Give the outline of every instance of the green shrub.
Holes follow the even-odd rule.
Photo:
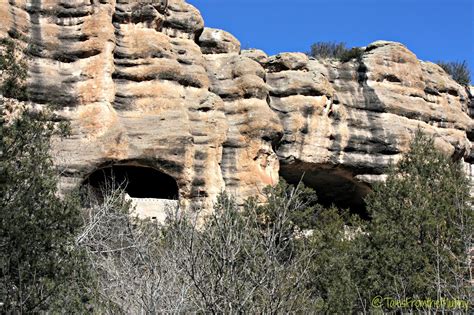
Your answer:
[[[55,313],[84,312],[90,297],[82,293],[83,285],[90,282],[86,261],[81,252],[74,247],[76,233],[81,223],[77,198],[69,196],[61,199],[58,195],[58,177],[50,153],[50,140],[58,131],[57,127],[50,121],[50,117],[44,112],[33,115],[24,109],[20,116],[6,125],[2,123],[0,143],[0,173],[1,177],[0,188],[0,292],[1,300],[0,313],[37,313],[50,312]]]
[[[360,59],[364,51],[362,48],[347,48],[346,44],[341,42],[340,43],[332,42],[317,42],[311,46],[311,50],[308,54],[313,57],[321,59],[337,59],[343,62],[347,62],[353,59]]]
[[[437,64],[442,68],[457,82],[462,85],[466,86],[470,85],[471,79],[470,81],[471,75],[470,70],[467,62],[466,61],[460,62],[448,62],[438,61]]]
[[[26,81],[27,77],[27,66],[24,60],[18,58],[18,48],[14,41],[8,39],[0,40],[0,65],[1,77],[0,93],[7,97],[26,101],[27,97]]]
[[[347,62],[352,60],[355,59],[358,61],[360,61],[364,52],[365,51],[361,48],[355,47],[356,48],[352,48],[344,52],[337,58],[343,62]]]
[[[7,102],[2,102],[6,112],[16,113],[15,118],[8,120],[2,118],[0,135],[0,313],[14,314],[31,313],[85,313],[91,296],[84,291],[91,281],[89,270],[82,251],[76,248],[75,243],[76,230],[81,226],[79,200],[72,196],[58,197],[58,174],[50,154],[52,136],[63,136],[68,129],[67,123],[53,123],[51,110],[46,109],[33,113],[26,108]],[[14,42],[10,40],[3,40],[0,56],[0,68],[2,72],[1,93],[10,98],[27,99],[25,83],[27,72],[26,62],[19,60],[20,55]]]
[[[437,150],[434,145],[434,139],[425,135],[418,131],[409,151],[390,172],[386,182],[375,186],[374,191],[367,198],[367,208],[372,218],[367,231],[367,253],[366,266],[367,274],[361,277],[364,297],[369,301],[376,296],[381,296],[395,299],[414,298],[438,300],[453,298],[468,301],[472,298],[471,274],[468,253],[472,245],[474,217],[470,199],[470,183],[463,170],[462,165]],[[386,309],[392,311],[407,311],[407,309],[390,309]]]

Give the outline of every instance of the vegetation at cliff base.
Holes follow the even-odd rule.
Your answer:
[[[375,186],[373,193],[367,197],[367,208],[372,218],[367,227],[364,236],[367,248],[363,261],[367,261],[367,272],[360,284],[367,299],[376,295],[406,298],[424,298],[429,297],[435,300],[448,299],[453,297],[467,301],[472,301],[472,273],[469,253],[473,243],[474,213],[471,206],[470,185],[460,162],[455,162],[435,148],[433,139],[423,134],[419,131],[415,137],[409,152],[392,168],[386,181]]]
[[[212,213],[203,209],[187,211],[168,209],[167,222],[161,223],[135,218],[132,204],[125,196],[124,186],[106,182],[100,199],[84,187],[83,191],[59,196],[58,185],[59,174],[51,156],[51,138],[67,136],[67,124],[54,122],[47,107],[39,110],[1,98],[2,118],[0,147],[0,313],[86,313],[109,314],[202,313],[323,313],[336,314],[399,312],[448,312],[469,313],[472,309],[472,262],[469,253],[473,248],[474,216],[470,194],[470,183],[460,164],[436,149],[433,139],[418,130],[408,152],[389,170],[386,181],[375,185],[365,201],[370,218],[365,221],[343,209],[319,206],[316,193],[300,184],[295,187],[284,182],[264,190],[265,203],[252,198],[239,206],[233,196],[222,193],[215,202]],[[375,297],[400,301],[410,299],[457,300],[465,302],[451,309],[445,304],[427,308],[403,304],[373,304]],[[6,79],[1,92],[18,98],[24,86],[23,77],[9,77],[12,68],[1,62]],[[2,60],[14,57],[14,50],[7,50]]]
[[[418,131],[408,153],[390,170],[386,182],[377,184],[367,199],[367,208],[371,217],[368,222],[335,207],[325,208],[317,204],[314,191],[300,186],[294,187],[283,182],[264,191],[268,202],[262,205],[251,198],[240,208],[232,197],[222,194],[218,199],[211,214],[200,216],[196,213],[184,213],[171,209],[165,225],[136,220],[130,216],[129,206],[119,193],[107,194],[106,201],[95,205],[88,216],[91,220],[83,229],[81,243],[87,250],[92,266],[101,266],[98,270],[101,305],[127,313],[147,312],[276,313],[301,312],[346,313],[380,311],[371,301],[378,296],[396,299],[458,299],[467,303],[472,300],[469,250],[471,246],[474,224],[469,192],[470,186],[460,164],[435,149],[433,139]],[[403,312],[414,311],[411,307],[382,305],[382,310]],[[461,312],[468,312],[463,308],[457,308]]]
[[[3,304],[1,311],[27,313],[45,311],[64,311],[68,309],[77,310],[89,299],[80,287],[88,281],[88,269],[81,255],[81,250],[75,246],[74,240],[80,224],[80,208],[77,200],[71,197],[61,198],[57,195],[57,174],[49,154],[50,145],[49,141],[55,130],[51,123],[45,120],[41,113],[34,117],[23,111],[11,124],[3,128],[1,143],[2,156],[0,162],[2,181],[0,188],[0,293]]]
[[[387,181],[376,186],[366,201],[371,220],[363,221],[341,209],[318,206],[314,192],[301,186],[295,187],[283,183],[265,191],[268,202],[262,205],[252,198],[240,208],[231,197],[223,194],[219,197],[211,214],[185,213],[171,208],[166,224],[134,218],[130,202],[125,199],[122,187],[106,186],[104,198],[99,201],[84,193],[81,204],[74,196],[57,197],[57,177],[48,153],[49,139],[55,128],[40,117],[24,114],[13,125],[5,126],[2,142],[2,175],[5,180],[1,191],[0,234],[2,311],[23,312],[58,311],[109,313],[159,313],[163,312],[260,313],[314,312],[337,313],[367,312],[375,309],[370,303],[375,295],[396,298],[456,298],[468,302],[472,297],[468,250],[472,245],[473,217],[469,196],[469,185],[460,165],[436,150],[431,138],[418,133],[410,150],[390,172]],[[385,311],[409,311],[402,307],[395,310],[384,306]]]
[[[27,91],[25,83],[24,85],[27,75],[27,66],[25,60],[20,57],[20,51],[14,41],[7,39],[2,39],[0,42],[0,71],[1,75],[0,88],[0,92],[4,97],[13,98],[21,100],[27,100]]]

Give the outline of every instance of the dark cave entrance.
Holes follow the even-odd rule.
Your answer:
[[[315,190],[318,198],[318,203],[326,207],[334,205],[340,209],[349,209],[351,213],[356,214],[364,220],[369,219],[364,199],[371,189],[369,185],[360,182],[353,178],[353,174],[346,170],[338,168],[330,168],[322,166],[306,165],[302,162],[289,165],[281,165],[280,174],[288,183],[295,185],[302,181],[304,185]]]
[[[86,179],[85,184],[87,184],[97,192],[101,193],[108,187],[123,188],[128,195],[133,198],[148,198],[159,199],[178,200],[179,195],[179,191],[177,183],[174,178],[153,168],[147,167],[123,165],[113,165],[96,170]]]

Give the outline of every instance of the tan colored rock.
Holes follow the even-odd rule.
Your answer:
[[[388,166],[400,159],[418,127],[435,136],[435,144],[442,150],[469,163],[474,163],[471,142],[474,138],[472,115],[474,90],[460,86],[435,64],[421,61],[402,44],[382,41],[367,45],[360,59],[347,62],[310,59],[303,53],[284,53],[269,57],[262,51],[254,49],[240,51],[240,42],[226,31],[206,28],[198,10],[182,0],[170,0],[167,10],[159,4],[122,1],[92,1],[72,0],[66,3],[56,0],[43,0],[32,3],[24,1],[1,1],[0,6],[0,38],[13,37],[24,48],[29,41],[29,90],[35,104],[54,103],[59,105],[58,118],[71,121],[72,137],[54,142],[55,163],[63,174],[61,181],[63,193],[77,185],[90,184],[91,175],[116,166],[152,169],[176,182],[180,203],[185,208],[203,207],[209,210],[218,193],[226,191],[236,195],[239,202],[250,196],[259,196],[266,185],[276,184],[280,175],[291,182],[303,181],[317,190],[322,201],[359,210],[364,207],[362,197],[369,191],[372,183],[383,180]],[[163,215],[152,206],[165,203],[146,198],[136,200],[143,208],[141,214]],[[144,190],[159,191],[168,189],[157,176],[157,181],[142,184]]]
[[[241,55],[251,59],[261,64],[262,65],[266,63],[268,59],[268,55],[263,51],[258,49],[247,49],[241,51]]]
[[[333,93],[333,88],[325,77],[321,73],[313,72],[305,72],[293,70],[289,70],[285,71],[268,73],[266,77],[267,81],[271,88],[270,91],[271,95],[283,97],[294,95],[319,96],[326,95],[331,97]]]
[[[199,45],[201,49],[204,54],[211,54],[234,53],[239,53],[240,49],[240,42],[231,34],[222,30],[209,28],[204,28],[203,32],[199,38]]]
[[[278,159],[272,147],[272,143],[278,140],[282,131],[277,115],[268,107],[267,98],[269,94],[268,87],[264,82],[265,72],[261,65],[249,58],[233,53],[228,54],[206,55],[207,64],[206,68],[211,80],[211,91],[220,96],[224,101],[224,107],[229,127],[227,138],[223,145],[222,169],[227,191],[237,196],[239,202],[248,197],[262,194],[264,186],[276,184],[279,176],[278,172],[279,166]]]
[[[277,72],[285,70],[308,70],[307,66],[309,59],[307,55],[302,53],[280,53],[280,54],[268,58],[265,67],[268,72]]]
[[[195,7],[187,3],[183,0],[168,0],[168,9],[164,25],[163,32],[171,37],[175,37],[195,40],[197,34],[203,30],[204,26],[204,22],[200,13]]]
[[[345,62],[311,60],[308,65],[309,72],[300,71],[290,77],[287,70],[267,74],[267,81],[273,94],[270,105],[279,115],[285,131],[277,152],[281,162],[281,175],[296,183],[304,174],[306,183],[319,191],[326,203],[338,199],[342,206],[364,207],[361,198],[368,190],[369,184],[382,178],[388,165],[397,161],[406,150],[417,128],[435,136],[435,144],[442,150],[450,154],[465,156],[472,149],[467,135],[472,129],[472,121],[467,112],[468,99],[465,89],[452,80],[436,65],[419,61],[414,54],[399,43],[377,42],[368,46],[359,63],[355,61]],[[308,73],[321,79],[316,80],[319,84],[309,84]]]

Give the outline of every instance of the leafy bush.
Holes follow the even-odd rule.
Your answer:
[[[466,61],[460,62],[448,62],[438,61],[437,64],[442,68],[457,82],[462,85],[466,86],[470,85],[471,79],[471,73],[467,62]]]
[[[78,199],[72,196],[58,197],[58,175],[50,155],[50,141],[53,136],[62,136],[68,129],[67,124],[52,122],[51,112],[47,109],[33,113],[27,107],[3,99],[0,107],[11,114],[8,120],[3,117],[3,111],[0,133],[0,298],[0,313],[40,313],[44,312],[61,313],[65,312],[82,313],[86,311],[88,302],[91,297],[84,289],[89,286],[91,279],[86,259],[76,247],[74,242],[77,231],[81,225]],[[20,55],[14,42],[10,40],[3,40],[0,58],[0,68],[2,72],[1,93],[10,98],[27,99],[25,80],[27,73],[26,62],[18,59]]]
[[[333,207],[328,209],[322,209],[317,213],[316,222],[313,228],[313,234],[310,238],[311,248],[317,253],[313,258],[311,264],[311,276],[309,280],[312,293],[312,298],[316,304],[315,312],[328,314],[351,314],[357,309],[359,302],[359,290],[363,289],[358,286],[360,273],[365,267],[361,253],[365,246],[358,234],[361,229],[362,224],[356,216],[350,217],[348,213]]]
[[[347,62],[352,60],[355,59],[358,61],[360,61],[364,52],[365,51],[361,48],[356,47],[348,50],[347,50],[340,55],[338,59],[342,61],[343,62]]]
[[[9,39],[0,40],[0,72],[2,77],[0,83],[0,93],[7,97],[22,100],[27,100],[27,95],[26,85],[25,83],[27,76],[27,66],[25,61],[18,56],[19,51],[15,42]]]
[[[81,224],[77,199],[70,197],[60,198],[57,194],[57,175],[50,153],[50,139],[58,130],[45,113],[37,113],[34,117],[24,109],[18,117],[6,125],[3,121],[0,143],[1,158],[0,163],[1,180],[0,187],[0,296],[3,304],[0,308],[1,313],[81,312],[86,310],[86,303],[90,297],[82,292],[83,286],[90,281],[88,270],[81,252],[74,245],[75,234]]]
[[[470,183],[460,163],[451,161],[451,158],[436,150],[433,139],[418,131],[409,151],[391,171],[386,182],[377,186],[367,199],[368,210],[372,217],[366,234],[367,247],[366,257],[367,274],[361,278],[360,287],[364,288],[363,295],[369,300],[378,295],[395,299],[414,298],[430,298],[434,300],[454,298],[466,301],[472,301],[472,277],[470,266],[469,252],[473,242],[474,224],[474,215],[470,202]],[[403,311],[392,309],[389,311]]]
[[[353,59],[359,60],[363,54],[364,50],[360,48],[347,48],[345,43],[327,42],[317,42],[311,46],[311,50],[308,54],[313,57],[317,58],[326,59],[337,59],[343,62],[347,62]]]

